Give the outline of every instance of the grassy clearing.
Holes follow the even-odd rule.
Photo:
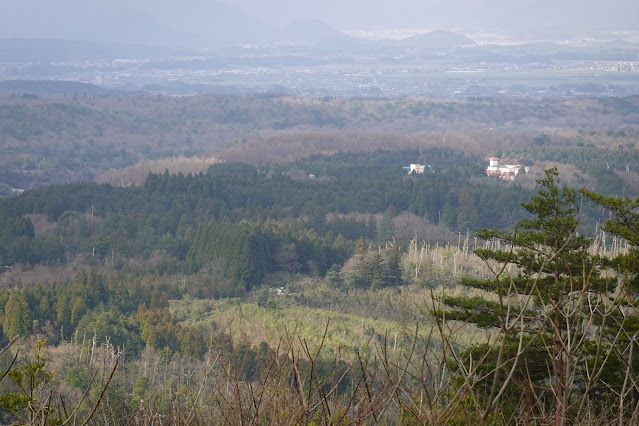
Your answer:
[[[115,186],[138,186],[143,184],[149,173],[162,174],[167,169],[171,175],[181,173],[184,175],[190,174],[206,173],[210,165],[218,163],[220,161],[214,157],[204,157],[202,156],[190,157],[179,156],[154,160],[144,160],[133,165],[120,169],[112,169],[95,178],[95,181],[99,183],[108,183]]]
[[[298,343],[304,342],[312,349],[318,347],[326,331],[322,356],[330,358],[342,353],[372,356],[377,349],[385,344],[394,351],[407,351],[417,331],[420,350],[425,350],[425,341],[430,337],[430,349],[440,347],[441,341],[433,323],[426,312],[432,304],[431,290],[406,285],[403,289],[359,290],[331,290],[321,283],[301,292],[273,297],[265,303],[235,299],[187,299],[170,301],[171,312],[177,320],[186,325],[195,326],[214,332],[223,332],[235,336],[240,336],[253,346],[265,341],[272,347],[276,347],[281,340],[285,341],[292,336],[298,336]],[[463,346],[487,338],[491,330],[481,330],[473,326],[460,324],[450,325],[456,329],[453,337],[456,345]],[[461,287],[450,289],[438,288],[433,290],[433,294],[457,295],[469,291]],[[326,294],[327,289],[331,291],[332,295]],[[317,302],[325,299],[325,304]]]

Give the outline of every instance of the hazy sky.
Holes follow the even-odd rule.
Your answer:
[[[244,9],[256,11],[256,15],[275,22],[285,22],[294,18],[307,17],[315,17],[328,23],[339,29],[359,29],[367,27],[472,26],[480,27],[485,24],[503,24],[507,26],[509,22],[520,22],[533,24],[536,19],[542,26],[545,22],[565,21],[573,26],[580,21],[588,26],[603,23],[608,25],[618,22],[621,27],[633,26],[637,29],[639,18],[639,1],[635,0],[325,0],[321,1],[295,0],[234,0],[233,4]]]
[[[582,32],[602,28],[639,30],[639,0],[321,0],[180,0],[99,0],[0,0],[0,37],[42,37],[77,38],[113,24],[113,32],[117,35],[120,26],[132,26],[144,16],[146,27],[153,29],[167,26],[178,32],[202,33],[234,21],[227,16],[237,16],[241,12],[247,12],[256,20],[272,25],[282,26],[296,19],[307,18],[320,20],[339,30],[379,28],[417,28],[438,29],[463,28],[469,31],[476,30],[531,28],[563,28],[570,32]],[[223,22],[215,21],[223,16]]]

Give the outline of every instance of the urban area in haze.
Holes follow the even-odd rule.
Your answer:
[[[355,1],[346,6],[333,1],[323,6],[323,12],[282,0],[280,5],[269,2],[267,11],[264,4],[250,1],[228,4],[190,0],[177,9],[167,1],[151,6],[143,2],[95,6],[69,1],[55,3],[42,0],[17,4],[2,19],[0,79],[72,81],[93,84],[106,89],[177,95],[214,93],[241,94],[271,92],[305,96],[415,96],[458,97],[496,95],[534,96],[538,97],[576,95],[623,96],[636,93],[635,76],[639,35],[633,18],[639,15],[638,7],[621,1],[601,14],[599,3],[569,2],[560,7],[547,0],[545,9],[535,2],[523,2],[514,7],[499,1],[400,2],[391,14],[390,7]]]
[[[639,3],[625,0],[471,0],[181,1],[4,0],[0,17],[0,424],[273,424],[278,425],[639,424],[639,11]]]

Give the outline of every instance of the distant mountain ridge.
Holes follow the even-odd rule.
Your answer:
[[[275,45],[294,45],[305,46],[311,51],[315,49],[332,52],[346,50],[356,52],[373,52],[392,49],[448,49],[471,46],[476,43],[464,35],[445,31],[434,31],[399,40],[387,40],[375,41],[353,37],[330,27],[321,21],[311,20],[299,20],[280,30],[269,28],[256,29],[251,39],[247,33],[245,40],[230,32],[220,36],[222,29],[211,30],[207,43],[203,37],[194,45],[208,45],[223,49],[226,54],[233,49],[238,52],[244,42],[269,43]],[[138,37],[130,37],[131,42],[100,42],[54,39],[0,38],[0,62],[25,61],[47,62],[51,61],[86,60],[112,58],[128,58],[146,56],[189,55],[197,52],[196,48],[176,47],[163,47],[152,43],[146,44],[133,41],[145,38],[140,32]]]
[[[447,48],[451,48],[476,45],[476,43],[465,35],[447,31],[438,30],[422,34],[415,35],[406,39],[398,40],[396,44],[406,46],[421,48],[434,48],[438,49]]]
[[[69,57],[75,51],[81,51],[90,59],[96,54],[83,43],[92,43],[98,52],[105,52],[105,46],[118,45],[139,45],[196,51],[202,49],[223,49],[248,45],[296,45],[309,46],[321,44],[327,40],[342,40],[347,46],[362,45],[369,49],[375,43],[368,41],[354,40],[325,22],[317,19],[298,19],[281,28],[265,23],[260,17],[232,4],[218,0],[183,0],[178,8],[172,7],[166,2],[160,2],[152,8],[134,2],[122,7],[102,7],[100,13],[88,13],[93,9],[84,1],[72,8],[56,7],[54,2],[41,1],[38,15],[31,17],[29,26],[16,26],[15,22],[26,17],[26,12],[7,11],[16,15],[16,20],[0,19],[0,39],[4,36],[25,40],[29,39],[74,40],[78,43],[65,54]],[[407,43],[428,48],[447,48],[453,46],[473,44],[462,35],[441,31],[429,33],[396,43]],[[25,43],[26,51],[34,48]],[[53,46],[59,54],[59,48]],[[0,44],[0,55],[3,50]]]
[[[471,47],[477,44],[465,35],[440,30],[425,33],[398,40],[373,40],[358,38],[341,33],[331,38],[321,41],[316,47],[322,51],[335,52],[347,52],[355,54],[377,54],[381,53],[393,56],[409,50],[425,51],[432,50],[447,50],[459,48]]]
[[[6,80],[0,82],[0,93],[11,93],[41,95],[88,95],[90,96],[111,95],[125,92],[104,88],[91,84],[68,81],[51,81],[29,80]]]

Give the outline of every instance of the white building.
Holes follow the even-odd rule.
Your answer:
[[[420,164],[410,164],[410,170],[408,173],[410,174],[414,172],[417,174],[421,174],[424,173],[425,169],[425,166]]]
[[[489,165],[486,169],[487,176],[494,177],[503,180],[509,180],[513,181],[515,177],[523,167],[522,165],[499,165],[499,158],[495,157],[490,157],[489,160],[490,161]]]
[[[417,174],[423,174],[427,168],[432,171],[432,167],[430,165],[414,164],[410,164],[410,166],[404,166],[403,169],[407,170],[409,175],[413,173]]]

